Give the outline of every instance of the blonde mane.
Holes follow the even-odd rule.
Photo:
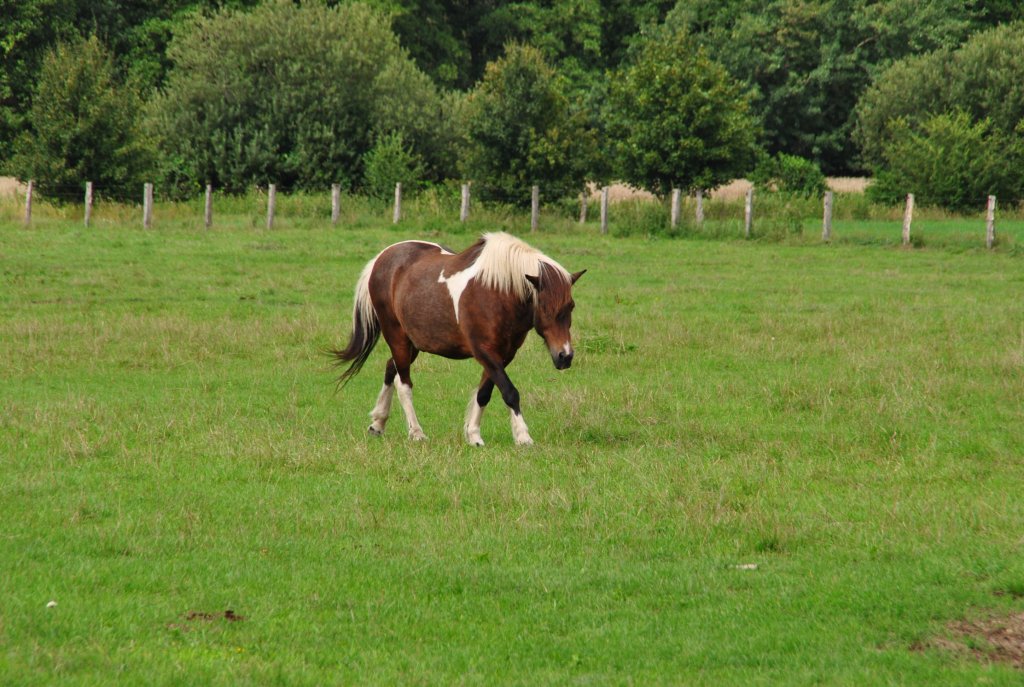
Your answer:
[[[483,285],[503,293],[512,293],[522,301],[533,296],[534,286],[526,279],[524,275],[539,276],[541,262],[559,272],[568,283],[571,279],[567,270],[546,255],[517,238],[504,232],[492,232],[483,234],[484,245],[475,263],[477,270],[476,278]]]

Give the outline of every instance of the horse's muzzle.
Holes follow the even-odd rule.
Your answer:
[[[571,365],[574,355],[574,351],[567,351],[561,350],[551,356],[552,357],[555,368],[559,370],[568,369]]]

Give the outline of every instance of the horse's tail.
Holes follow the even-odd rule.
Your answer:
[[[376,257],[364,267],[355,289],[352,331],[346,349],[328,351],[339,367],[349,361],[349,366],[340,376],[338,380],[339,387],[343,387],[353,377],[358,373],[369,357],[381,334],[380,323],[371,301],[369,291],[369,278],[376,261]]]

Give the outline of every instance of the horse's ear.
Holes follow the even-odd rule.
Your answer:
[[[525,277],[539,292],[540,289],[540,275],[534,275],[526,274]]]
[[[571,275],[571,284],[575,284],[578,279],[585,274],[587,270],[585,269]]]

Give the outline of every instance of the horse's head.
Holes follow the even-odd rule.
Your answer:
[[[567,282],[561,271],[541,262],[538,276],[527,275],[527,279],[534,287],[536,294],[534,313],[534,328],[547,345],[555,367],[559,370],[569,368],[574,356],[570,332],[574,303],[571,293],[571,287],[586,270],[574,273]]]

